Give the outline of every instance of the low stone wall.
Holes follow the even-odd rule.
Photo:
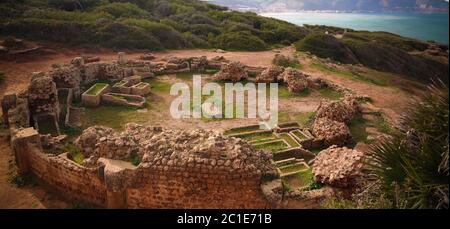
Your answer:
[[[132,188],[126,191],[127,208],[192,208],[196,209],[201,208],[215,208],[220,209],[229,208],[269,208],[273,207],[267,201],[260,188],[260,178],[254,175],[240,174],[234,174],[227,171],[215,171],[212,173],[205,168],[188,168],[186,169],[176,168],[166,171],[162,168],[152,168],[140,170],[137,182],[141,187]]]
[[[32,128],[21,129],[13,132],[12,144],[20,174],[32,173],[38,181],[70,200],[74,200],[100,207],[111,208],[184,208],[195,209],[206,208],[210,209],[214,208],[227,209],[242,208],[246,209],[261,208],[276,208],[278,204],[269,201],[263,189],[261,173],[247,172],[232,170],[226,167],[212,167],[206,164],[187,164],[183,166],[166,166],[143,162],[137,167],[128,162],[102,158],[98,159],[98,164],[92,167],[86,167],[78,164],[68,159],[67,154],[56,156],[43,153],[39,134]]]

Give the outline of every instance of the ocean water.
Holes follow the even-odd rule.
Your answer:
[[[380,31],[384,31],[393,33],[404,36],[426,41],[432,40],[449,45],[449,13],[327,13],[305,12],[299,12],[297,13],[267,13],[261,14],[262,16],[271,17],[287,21],[299,25],[309,24],[314,25],[324,25],[348,28],[357,30]]]

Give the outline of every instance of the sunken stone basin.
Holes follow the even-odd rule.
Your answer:
[[[128,106],[142,107],[146,104],[146,100],[144,97],[136,95],[125,94],[115,93],[107,93],[102,95],[102,101],[107,104],[111,105]]]
[[[82,101],[85,106],[92,107],[96,107],[100,105],[101,101],[101,96],[106,93],[110,92],[110,87],[108,84],[104,83],[96,83],[89,89],[84,93],[82,95]]]

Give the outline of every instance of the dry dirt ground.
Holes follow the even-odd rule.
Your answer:
[[[69,48],[62,45],[44,44],[44,48],[39,53],[15,56],[0,60],[0,71],[5,73],[5,78],[0,84],[0,97],[10,91],[19,91],[26,87],[31,77],[31,72],[49,70],[53,64],[67,63],[75,57],[83,55],[98,56],[102,61],[113,60],[117,59],[117,52],[109,49],[78,48]],[[18,189],[9,183],[9,165],[12,157],[7,138],[2,136],[0,140],[0,208],[68,208],[74,206],[63,201],[57,196],[47,192],[42,187],[29,185]],[[375,106],[381,109],[389,119],[395,120],[407,106],[411,96],[404,91],[393,88],[382,87],[361,82],[357,82],[332,74],[325,74],[309,66],[310,61],[303,56],[300,59],[303,66],[302,71],[308,74],[317,75],[352,89],[357,92],[371,97]],[[168,56],[188,57],[195,56],[206,56],[210,58],[220,55],[230,60],[239,61],[247,65],[264,67],[270,65],[273,58],[277,53],[292,55],[295,51],[290,47],[281,49],[259,52],[237,52],[217,53],[211,50],[180,50],[154,53],[158,60]],[[223,129],[232,126],[248,124],[249,120],[236,120],[208,123],[196,121],[172,121],[167,124],[174,127],[185,128]],[[314,111],[319,103],[319,99],[312,99],[296,98],[291,100],[281,100],[280,109],[296,112]],[[129,59],[136,59],[145,52],[129,51],[125,50]],[[159,115],[163,117],[167,115]]]

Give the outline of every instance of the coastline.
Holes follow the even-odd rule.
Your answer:
[[[342,11],[338,12],[328,11],[298,11],[294,12],[268,13],[260,13],[257,15],[283,20],[301,26],[306,24],[313,25],[323,25],[330,26],[375,32],[376,31],[382,31],[391,33],[424,41],[428,41],[432,40],[439,43],[445,44],[449,45],[449,21],[448,19],[449,13],[437,12],[430,13],[416,12],[346,12]],[[417,23],[421,23],[421,27],[417,26]]]

